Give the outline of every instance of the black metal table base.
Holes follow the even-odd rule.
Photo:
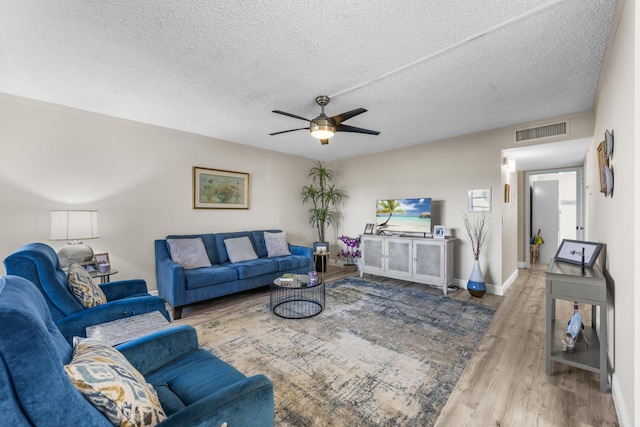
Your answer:
[[[313,317],[321,313],[325,306],[325,289],[324,282],[320,280],[316,286],[281,286],[275,283],[271,285],[270,292],[270,307],[273,313],[280,317],[290,319],[300,319]]]

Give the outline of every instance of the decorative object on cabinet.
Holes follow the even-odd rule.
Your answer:
[[[575,240],[563,239],[554,257],[554,259],[591,268],[593,267],[604,245],[601,243]]]
[[[367,234],[372,235],[374,232],[375,224],[373,223],[367,223],[365,227],[364,234]]]
[[[468,239],[471,244],[475,260],[471,275],[467,284],[467,289],[472,296],[481,298],[486,292],[486,285],[483,278],[479,263],[479,258],[482,246],[485,242],[488,231],[488,225],[489,217],[484,212],[473,221],[465,214],[463,214],[465,227]]]
[[[491,188],[482,188],[480,189],[476,189],[468,190],[468,208],[469,212],[491,212]]]
[[[193,167],[193,209],[249,209],[249,174],[240,172],[211,169],[199,167]]]
[[[453,286],[454,276],[454,244],[457,239],[452,237],[441,239],[376,235],[377,236],[361,235],[362,259],[360,277],[365,273],[381,276],[389,277],[442,287],[443,294],[447,294],[448,287]]]
[[[67,268],[72,262],[79,263],[86,262],[92,260],[94,254],[92,248],[78,240],[93,239],[99,238],[98,219],[98,211],[94,210],[52,210],[51,214],[50,235],[49,240],[64,240],[71,241],[65,246],[59,249],[57,253],[62,268]]]
[[[434,227],[434,233],[433,231],[434,238],[441,239],[445,238],[445,226],[441,225],[437,225],[435,226]]]

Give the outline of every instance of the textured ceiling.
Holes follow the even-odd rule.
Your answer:
[[[2,0],[0,8],[0,92],[185,131],[320,160],[348,158],[591,109],[616,0],[485,0],[463,1],[439,0],[323,0],[199,1],[137,0]],[[344,124],[381,131],[379,136],[339,133],[324,147],[305,130],[269,137],[272,132],[307,126],[304,121],[271,113],[274,108],[312,119],[320,113],[314,97],[328,94],[332,99],[325,112],[330,116],[360,107],[370,110]]]

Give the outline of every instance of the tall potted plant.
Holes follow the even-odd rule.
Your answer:
[[[332,223],[336,215],[335,209],[340,205],[345,197],[344,193],[340,189],[336,188],[333,182],[334,176],[333,170],[328,166],[324,165],[317,160],[311,169],[308,176],[311,180],[311,184],[303,187],[302,194],[302,199],[304,204],[308,203],[312,204],[309,210],[309,224],[316,228],[318,237],[318,241],[314,243],[314,250],[318,243],[324,245],[329,251],[329,245],[325,238],[326,227]]]

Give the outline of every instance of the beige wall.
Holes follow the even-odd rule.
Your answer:
[[[300,203],[301,183],[305,178],[312,161],[195,135],[22,100],[0,95],[0,192],[2,199],[0,230],[0,259],[4,258],[24,243],[42,241],[57,249],[66,242],[49,242],[49,211],[55,209],[99,209],[100,239],[85,241],[97,252],[109,252],[113,267],[120,271],[113,279],[145,278],[151,290],[156,288],[153,240],[172,234],[213,232],[269,228],[280,228],[289,231],[290,242],[308,244],[314,240],[314,232],[307,222],[306,210]],[[250,173],[250,210],[192,210],[192,166],[230,170]]]
[[[610,277],[613,294],[613,309],[609,316],[610,332],[614,339],[608,344],[614,370],[612,390],[622,425],[639,425],[638,415],[639,399],[638,363],[640,359],[639,340],[640,317],[638,313],[638,256],[640,213],[638,206],[639,200],[639,165],[637,116],[639,111],[634,101],[638,99],[638,71],[634,64],[634,52],[637,59],[639,45],[635,36],[637,18],[634,1],[619,2],[619,24],[616,32],[612,33],[613,43],[608,60],[602,74],[595,112],[595,136],[587,157],[588,171],[586,178],[589,240],[607,243],[605,266]],[[614,130],[614,153],[611,161],[614,171],[614,192],[612,197],[605,197],[599,190],[599,175],[597,159],[597,145],[603,140],[605,129]]]

